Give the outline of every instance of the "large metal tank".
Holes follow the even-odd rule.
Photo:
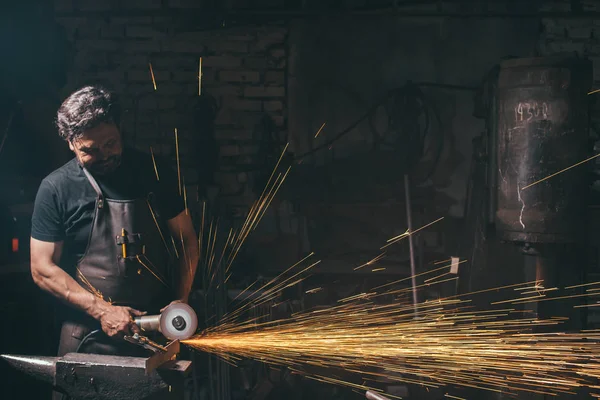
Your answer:
[[[512,59],[502,62],[499,75],[497,105],[498,114],[497,161],[497,196],[496,227],[503,240],[531,243],[570,243],[579,241],[584,236],[586,219],[589,164],[580,165],[525,189],[529,185],[584,160],[590,156],[588,92],[592,84],[592,66],[589,60],[570,57],[549,57],[545,58]]]

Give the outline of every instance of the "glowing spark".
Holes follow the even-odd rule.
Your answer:
[[[186,253],[184,240],[182,228],[180,228],[180,238],[182,253],[183,251],[184,261],[185,265],[189,265],[191,270],[191,265],[190,261],[189,261]]]
[[[590,95],[598,92],[600,92],[600,89],[596,89],[596,90],[591,91],[586,94]]]
[[[371,273],[372,272],[376,272],[386,270],[386,268],[375,268],[377,269],[372,269]]]
[[[408,228],[406,232],[402,234],[387,240],[388,243],[379,249],[383,249],[401,240],[426,228],[444,219],[444,217],[441,217],[436,220],[417,229],[411,232],[409,232]]]
[[[410,234],[409,229],[408,228],[404,233],[387,240],[388,243],[392,241],[406,237]]]
[[[81,269],[77,268],[77,275],[78,277],[81,281],[89,290],[92,294],[101,299],[105,299],[104,298],[101,292],[93,286],[80,270]]]
[[[326,124],[326,122],[324,122],[316,133],[314,137],[315,138],[317,138],[320,133]]]
[[[186,215],[190,215],[188,213],[187,196],[187,192],[185,184],[185,176],[183,179],[183,191],[184,203],[185,211]]]
[[[150,147],[150,150],[153,163],[154,167],[154,169],[157,179],[158,182],[159,180],[159,176],[156,163],[155,158],[152,147]]]
[[[600,156],[600,153],[595,155],[577,163],[573,165],[561,170],[546,177],[528,185],[522,188],[521,187],[521,191],[526,189],[539,183],[549,179],[568,170],[578,166],[596,158]]]
[[[139,255],[136,257],[139,263],[143,266],[158,280],[164,285],[168,287],[168,286],[163,278],[156,272],[142,261]],[[151,267],[154,267],[150,261],[147,257],[145,257],[147,262],[153,266]]]
[[[162,240],[169,255],[171,255],[171,252],[168,246],[160,226],[156,218],[156,216],[151,205],[149,201],[147,199],[147,204],[151,213],[151,214]]]
[[[174,133],[175,134],[176,150],[177,171],[178,177],[179,193],[181,196],[182,192],[181,182],[180,161],[179,152],[178,133],[177,128],[175,128]]]
[[[174,249],[176,258],[179,258],[179,255],[176,244],[175,243],[174,239],[171,235],[171,240],[173,248]]]
[[[375,263],[379,260],[385,257],[386,252],[383,252],[383,253],[377,256],[366,263],[354,268],[354,270],[357,270],[366,266],[367,266],[371,265]]]
[[[314,288],[306,291],[305,293],[309,294],[313,294],[318,292],[322,290],[322,288],[320,287],[316,287],[318,288]]]
[[[151,63],[149,63],[149,68],[153,85],[155,92],[157,89],[157,87],[153,70]]]
[[[586,283],[577,285],[569,286],[565,287],[565,289],[569,289],[581,287],[587,286],[598,285],[600,284],[600,282],[589,282],[591,283]]]
[[[446,273],[430,278],[429,278],[423,281],[426,283],[436,280],[444,276],[451,274],[450,272],[446,272]]]
[[[445,394],[444,395],[444,396],[450,398],[460,400],[466,400],[466,399],[459,397],[451,395],[447,393]]]
[[[201,93],[201,88],[202,70],[202,57],[199,58],[198,77],[198,94],[200,97]]]
[[[210,266],[208,262],[210,258],[211,253],[210,251],[211,245],[211,241],[213,225],[213,221],[211,221],[208,232],[207,249],[207,251],[205,257],[205,261],[204,263],[207,267],[207,273],[210,273]]]

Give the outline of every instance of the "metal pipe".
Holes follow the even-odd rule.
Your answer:
[[[404,174],[404,180],[405,198],[408,230],[409,248],[411,271],[411,279],[413,299],[414,308],[416,317],[418,310],[418,306],[416,278],[416,270],[414,250],[414,246],[412,232],[413,232],[412,225],[411,205],[410,196],[410,183],[408,174]]]

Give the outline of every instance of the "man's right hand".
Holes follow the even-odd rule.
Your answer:
[[[139,328],[134,322],[134,317],[144,315],[147,313],[129,307],[115,306],[110,305],[107,309],[105,309],[100,318],[102,329],[107,336],[112,337],[122,337],[126,335],[130,335],[141,332]]]

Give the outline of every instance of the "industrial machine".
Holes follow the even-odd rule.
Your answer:
[[[134,320],[146,332],[158,331],[173,341],[164,347],[144,336],[136,334],[125,339],[130,342],[150,350],[155,354],[147,358],[75,353],[69,353],[62,357],[48,357],[13,355],[0,355],[9,365],[40,380],[51,384],[54,388],[67,394],[73,399],[179,399],[183,398],[184,379],[191,370],[192,362],[177,359],[180,349],[180,340],[190,338],[196,331],[198,322],[196,314],[191,307],[183,303],[174,303],[165,308],[160,315],[139,317]]]
[[[486,132],[474,142],[474,168],[467,208],[471,220],[481,220],[470,227],[477,243],[482,232],[486,232],[488,245],[484,252],[488,252],[493,240],[514,244],[523,250],[525,270],[535,270],[535,276],[525,277],[527,281],[537,281],[536,289],[540,295],[552,297],[552,288],[576,286],[582,282],[586,255],[589,200],[588,192],[591,184],[589,164],[579,165],[590,156],[592,148],[589,132],[588,92],[592,85],[592,65],[589,60],[570,55],[549,57],[505,60],[490,73],[484,83],[475,116],[486,118]],[[572,308],[580,298],[554,302],[539,301],[535,310],[540,318],[555,316],[572,317],[565,329],[581,329],[582,317]],[[488,265],[486,271],[510,267],[499,265]],[[487,259],[488,264],[501,261]]]

